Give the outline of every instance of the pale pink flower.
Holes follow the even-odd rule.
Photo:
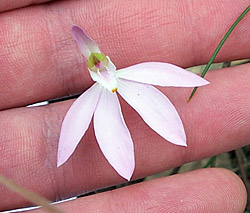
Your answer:
[[[168,141],[176,145],[187,146],[186,141],[186,137],[182,122],[175,108],[166,96],[157,89],[151,85],[183,87],[192,87],[205,85],[210,82],[192,73],[172,64],[157,62],[148,62],[142,63],[118,70],[108,57],[101,52],[95,42],[79,27],[73,25],[72,30],[72,34],[84,56],[88,59],[88,66],[89,72],[92,78],[96,83],[81,95],[72,105],[68,111],[63,121],[59,140],[58,157],[57,165],[59,166],[66,162],[72,154],[88,128],[92,118],[94,115],[94,129],[96,138],[102,152],[109,163],[121,176],[130,181],[135,166],[133,142],[129,131],[124,121],[117,95],[117,91],[125,101],[134,108],[148,125],[161,136]]]

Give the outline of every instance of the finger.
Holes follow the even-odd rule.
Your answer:
[[[1,0],[0,5],[0,12],[2,12],[10,10],[19,8],[24,7],[30,5],[44,3],[44,2],[53,1],[51,0],[17,0],[19,1],[13,0]]]
[[[200,88],[193,100],[188,105],[186,101],[189,96],[191,89],[177,88],[168,88],[163,90],[176,107],[183,121],[187,136],[188,148],[173,145],[167,142],[151,130],[131,108],[122,101],[121,103],[124,116],[135,146],[136,168],[133,177],[135,179],[159,172],[181,164],[211,156],[234,149],[248,144],[250,135],[249,127],[250,123],[250,116],[249,111],[250,101],[247,97],[249,93],[250,69],[249,64],[209,73],[208,78],[213,84]],[[76,150],[67,162],[61,168],[56,168],[56,156],[60,129],[62,120],[72,101],[68,101],[49,105],[45,107],[31,108],[22,108],[3,111],[0,114],[0,126],[1,132],[0,139],[1,173],[30,189],[52,200],[61,199],[105,186],[118,184],[124,181],[107,162],[101,152],[94,137],[93,126],[91,125]],[[0,200],[0,206],[4,209],[28,205],[25,201],[1,187],[0,189],[1,197],[6,197],[6,200]]]
[[[123,67],[143,61],[166,61],[186,67],[207,62],[213,51],[229,27],[246,7],[250,0],[237,1],[237,8],[234,0],[227,0],[222,4],[215,0],[210,1],[194,2],[191,7],[189,1],[179,0],[177,5],[175,0],[167,1],[158,1],[149,5],[147,1],[114,1],[109,1],[99,1],[97,5],[96,1],[59,1],[49,5],[24,9],[7,13],[1,14],[0,35],[1,48],[0,53],[0,83],[1,87],[0,94],[0,108],[4,109],[23,105],[81,92],[90,86],[91,82],[89,74],[83,63],[83,58],[70,34],[70,29],[73,24],[79,24],[87,31],[100,46],[103,52],[110,56],[118,68]],[[236,29],[219,54],[217,61],[230,60],[249,57],[250,39],[249,15],[248,14]]]
[[[115,190],[87,197],[77,199],[72,201],[59,204],[58,207],[66,212],[141,212],[226,212],[228,213],[243,212],[245,208],[247,195],[244,185],[241,181],[235,174],[223,169],[204,169],[191,172],[185,174],[181,174],[142,183]],[[33,212],[44,212],[41,210],[37,210]]]

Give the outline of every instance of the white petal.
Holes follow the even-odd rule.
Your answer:
[[[72,105],[68,111],[63,121],[61,131],[59,142],[57,162],[57,166],[59,166],[66,162],[67,160],[72,154],[83,136],[88,128],[91,120],[99,98],[102,87],[98,84],[94,84],[94,85],[82,94]]]
[[[155,131],[164,138],[170,142],[174,144],[179,145],[186,146],[186,137],[182,122],[175,108],[165,95],[158,90],[154,87],[150,85],[120,79],[118,89],[119,94],[136,110],[147,124]]]
[[[71,30],[72,34],[72,35],[76,41],[83,55],[88,59],[91,53],[100,53],[99,47],[97,45],[91,38],[92,37],[88,36],[86,32],[84,32],[84,30],[77,26],[73,26]]]
[[[108,60],[108,71],[111,72],[115,72],[116,71],[116,67],[107,55],[106,57]]]
[[[93,80],[97,82],[105,88],[112,92],[116,91],[118,86],[117,78],[114,72],[110,72],[109,70],[104,70],[100,72],[97,72],[97,73],[90,70],[89,71],[91,76]]]
[[[188,87],[192,87],[201,86],[209,84],[209,82],[199,76],[188,71],[180,67],[168,63],[154,62],[145,62],[128,67],[117,71],[117,76],[124,79],[150,84],[162,86]]]
[[[113,168],[123,177],[129,181],[134,171],[135,164],[134,157],[134,152],[133,143],[129,132],[124,121],[121,111],[119,102],[116,93],[111,93],[107,90],[103,90],[94,114],[94,124],[95,134],[100,147],[104,155]]]

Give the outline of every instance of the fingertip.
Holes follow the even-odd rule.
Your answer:
[[[228,192],[227,194],[229,199],[227,200],[233,200],[232,204],[234,204],[236,208],[239,207],[241,207],[242,211],[239,212],[243,212],[247,203],[247,191],[245,186],[241,178],[233,172],[227,169],[221,168],[214,168],[212,169],[208,169],[216,172],[214,173],[218,175],[217,177],[219,181],[222,180],[226,181],[225,182],[225,186],[226,184],[228,188]],[[219,186],[219,187],[223,188],[223,184]]]
[[[110,191],[88,197],[83,197],[72,201],[59,204],[58,207],[66,211],[70,211],[75,210],[83,212],[85,211],[92,212],[98,212],[101,210],[109,213],[111,208],[113,212],[199,212],[226,212],[228,213],[243,212],[246,205],[246,191],[242,182],[235,174],[225,169],[211,168],[207,169],[203,169],[190,172],[152,180]]]

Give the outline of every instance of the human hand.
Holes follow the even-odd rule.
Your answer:
[[[30,189],[52,200],[57,200],[105,186],[118,184],[124,181],[107,163],[98,147],[91,126],[69,161],[60,168],[56,168],[56,156],[61,123],[66,112],[74,100],[52,104],[48,106],[35,108],[24,108],[28,104],[81,92],[88,88],[92,83],[81,54],[70,34],[70,29],[73,24],[81,25],[95,40],[103,50],[119,68],[145,61],[165,61],[185,67],[206,63],[220,40],[228,28],[250,2],[245,0],[238,1],[236,9],[234,0],[226,0],[223,4],[216,1],[193,3],[189,1],[145,1],[113,1],[58,1],[14,10],[1,13],[0,34],[1,47],[0,52],[0,98],[1,118],[0,123],[1,131],[0,135],[1,173]],[[183,121],[188,141],[188,148],[179,147],[168,143],[150,129],[132,109],[121,100],[124,116],[131,133],[135,145],[136,167],[133,179],[142,177],[174,167],[181,164],[228,151],[247,144],[250,134],[249,128],[250,118],[248,111],[250,101],[248,97],[250,73],[250,64],[210,72],[206,77],[212,84],[200,89],[190,103],[186,102],[192,89],[178,88],[162,88],[177,109]],[[206,169],[154,180],[114,191],[78,199],[58,206],[68,212],[95,211],[153,211],[178,212],[182,211],[225,212],[242,212],[246,201],[246,195],[244,187],[238,178],[230,172],[219,169]],[[235,30],[217,57],[217,61],[227,61],[249,57],[249,14]],[[26,201],[1,186],[0,194],[4,199],[0,200],[1,210],[15,208],[28,205]],[[1,1],[0,7],[3,12],[7,1]]]

